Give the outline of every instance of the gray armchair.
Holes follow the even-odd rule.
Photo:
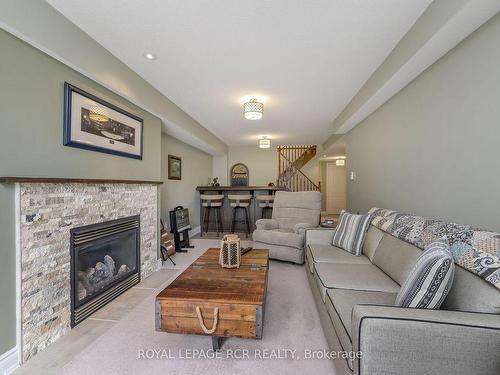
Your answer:
[[[275,259],[293,262],[299,264],[304,264],[304,244],[305,230],[308,228],[314,228],[318,226],[320,218],[321,208],[321,195],[318,191],[296,192],[288,192],[278,191],[275,197],[273,207],[272,219],[261,219],[256,222],[256,229],[253,233],[254,248],[265,248],[270,250],[270,258]]]

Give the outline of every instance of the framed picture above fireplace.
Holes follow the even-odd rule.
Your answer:
[[[143,153],[143,120],[136,116],[83,90],[76,87],[66,82],[64,86],[64,145],[68,146],[138,159],[142,159]]]

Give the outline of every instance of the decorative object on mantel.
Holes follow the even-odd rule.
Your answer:
[[[231,186],[248,186],[249,184],[249,171],[247,166],[242,163],[237,163],[232,166],[230,171],[231,181]]]
[[[85,91],[65,82],[64,87],[64,145],[68,146],[138,159],[143,159],[143,120],[138,117]]]
[[[214,177],[212,181],[211,186],[215,187],[219,187],[220,185],[220,183],[218,181],[218,177]]]
[[[263,117],[264,104],[260,102],[255,98],[253,98],[247,102],[243,104],[244,113],[244,117],[249,120],[259,120]]]
[[[182,162],[180,157],[174,156],[172,155],[168,155],[168,179],[175,180],[181,180],[182,178],[181,171],[182,173]]]
[[[234,234],[229,234],[224,236],[221,242],[219,259],[219,263],[222,268],[239,268],[241,259],[241,249],[240,240],[238,236]]]

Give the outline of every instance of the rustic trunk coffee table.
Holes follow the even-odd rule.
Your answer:
[[[221,268],[219,264],[219,248],[210,248],[160,293],[156,296],[155,316],[156,330],[177,333],[208,335],[212,336],[212,345],[214,350],[219,350],[222,344],[222,337],[262,338],[265,303],[268,273],[269,254],[268,250],[254,249],[242,256],[240,267],[231,269]]]

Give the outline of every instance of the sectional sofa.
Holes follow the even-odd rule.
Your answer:
[[[311,288],[320,314],[323,328],[331,350],[338,350],[338,341],[344,351],[361,351],[361,358],[347,359],[349,369],[356,374],[384,375],[391,374],[451,374],[455,375],[488,374],[500,374],[500,290],[476,275],[457,266],[452,287],[441,309],[433,310],[393,307],[396,296],[402,284],[423,250],[371,225],[364,241],[362,256],[355,256],[331,245],[334,230],[319,228],[306,230],[306,270]]]

